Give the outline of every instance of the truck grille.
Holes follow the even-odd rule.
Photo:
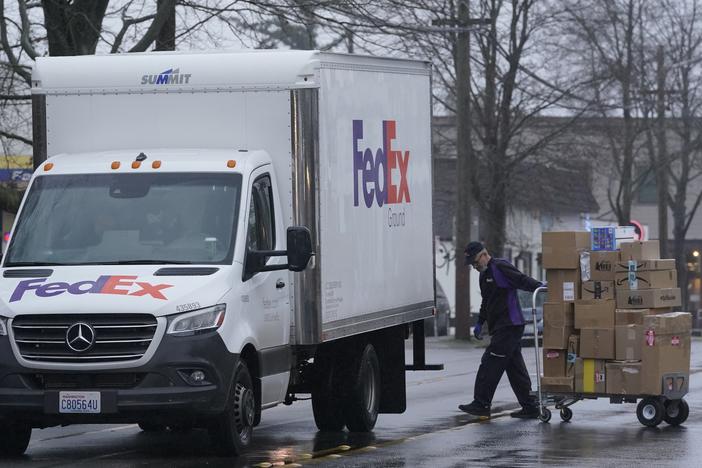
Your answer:
[[[12,322],[14,340],[22,357],[28,361],[60,363],[86,363],[119,362],[136,360],[142,357],[153,339],[157,326],[157,322],[154,316],[146,314],[66,314],[60,315],[25,315],[16,317]],[[68,345],[71,337],[72,344]]]

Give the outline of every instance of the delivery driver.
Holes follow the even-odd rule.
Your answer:
[[[482,327],[487,322],[491,340],[483,355],[474,386],[474,401],[466,405],[459,405],[459,409],[467,413],[478,416],[489,416],[492,400],[498,384],[505,371],[522,410],[510,414],[514,418],[536,418],[540,413],[535,399],[531,394],[531,382],[521,352],[521,340],[525,323],[517,296],[517,289],[532,291],[541,286],[540,282],[523,274],[506,260],[491,257],[480,242],[470,242],[464,252],[466,265],[471,265],[480,272],[479,281],[482,299],[478,321],[474,329],[476,339],[482,339]]]

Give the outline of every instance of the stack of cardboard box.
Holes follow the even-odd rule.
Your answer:
[[[691,315],[683,312],[671,313],[672,308],[681,305],[674,260],[660,259],[658,241],[620,241],[612,237],[603,242],[599,232],[551,232],[543,234],[543,265],[547,270],[548,294],[544,309],[544,368],[543,387],[546,391],[607,394],[662,394],[663,385],[676,386],[679,382],[663,382],[663,375],[678,374],[683,377],[689,375]]]

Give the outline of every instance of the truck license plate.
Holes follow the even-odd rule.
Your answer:
[[[101,409],[101,403],[100,392],[63,392],[59,392],[59,413],[100,413]]]

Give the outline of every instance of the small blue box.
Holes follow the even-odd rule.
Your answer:
[[[613,251],[617,250],[616,243],[616,227],[597,227],[591,229],[591,251]]]

